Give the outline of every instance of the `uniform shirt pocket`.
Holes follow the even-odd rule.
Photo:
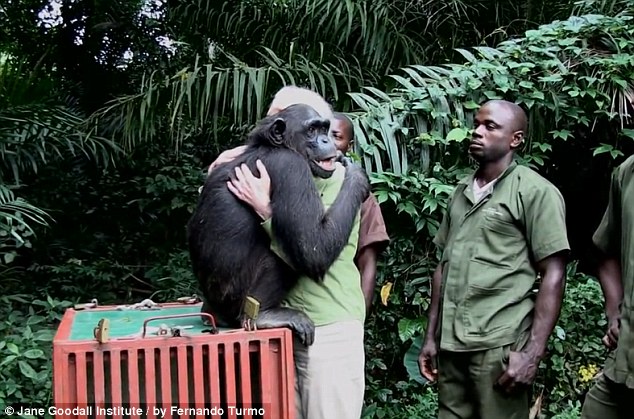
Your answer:
[[[523,232],[516,223],[515,224],[509,214],[496,209],[491,209],[484,214],[480,231],[481,237],[475,244],[473,250],[473,256],[472,260],[480,263],[505,269],[515,269],[518,263],[521,259],[520,255],[526,250],[526,243]]]

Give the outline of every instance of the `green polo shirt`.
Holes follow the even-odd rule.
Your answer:
[[[361,286],[360,272],[354,263],[359,235],[359,226],[360,214],[358,211],[346,246],[325,275],[323,283],[318,283],[314,280],[306,276],[300,276],[298,284],[288,293],[283,305],[303,311],[318,326],[329,324],[334,322],[350,320],[358,320],[363,323],[365,319],[365,301]],[[325,208],[328,209],[334,202],[342,186],[346,168],[338,164],[334,173],[329,179],[313,178],[320,194]],[[270,218],[262,224],[271,238],[271,249],[291,266],[291,264],[273,235]]]
[[[634,389],[634,332],[633,328],[634,316],[634,175],[634,156],[631,156],[614,171],[611,182],[608,205],[601,222],[593,237],[593,241],[597,247],[605,253],[620,259],[624,294],[624,299],[621,308],[621,323],[617,349],[611,352],[606,361],[604,372],[608,378],[618,383],[625,384],[630,388]]]
[[[513,162],[503,173],[490,191],[475,203],[473,191],[474,174],[460,181],[451,197],[449,206],[434,241],[443,251],[442,259],[443,269],[440,326],[440,349],[452,351],[468,351],[489,349],[513,343],[532,323],[535,295],[534,288],[537,275],[535,263],[557,252],[569,250],[565,218],[565,203],[557,188],[533,170]]]

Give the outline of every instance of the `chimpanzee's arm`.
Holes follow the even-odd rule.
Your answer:
[[[287,265],[295,270],[297,270],[288,256],[285,254],[281,244],[277,239],[273,231],[272,221],[270,217],[262,223],[262,226],[269,236],[271,240],[270,249],[287,264]]]
[[[297,153],[291,151],[282,150],[263,157],[262,160],[271,178],[271,203],[272,215],[271,222],[273,234],[282,252],[293,267],[315,279],[322,279],[328,269],[340,254],[347,243],[355,219],[362,203],[369,191],[368,181],[361,168],[351,167],[346,168],[346,175],[340,192],[329,210],[325,210],[306,160]]]
[[[259,178],[252,173],[247,164],[242,164],[234,168],[235,176],[230,175],[230,181],[227,182],[227,186],[233,195],[250,206],[257,214],[264,221],[260,224],[270,238],[270,249],[290,267],[293,265],[284,252],[274,235],[271,220],[272,212],[270,202],[270,195],[271,191],[270,182],[270,177],[260,159],[256,160],[257,171],[259,171]]]

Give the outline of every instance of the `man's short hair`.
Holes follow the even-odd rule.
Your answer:
[[[285,86],[276,93],[268,111],[267,115],[272,115],[294,104],[304,104],[310,106],[324,118],[331,120],[333,119],[333,112],[331,107],[321,95],[311,90],[290,85],[292,86]]]
[[[513,130],[516,131],[521,130],[526,136],[527,134],[528,122],[526,113],[522,107],[515,103],[507,100],[495,99],[494,100],[490,100],[484,103],[484,105],[489,104],[494,104],[503,107],[511,113],[513,122]]]
[[[344,122],[347,126],[346,128],[348,132],[349,141],[353,143],[355,139],[354,128],[352,121],[348,116],[342,113],[338,112],[334,112],[333,115],[334,119],[341,121],[345,121]]]

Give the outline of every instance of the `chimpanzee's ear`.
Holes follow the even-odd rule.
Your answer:
[[[284,141],[284,134],[286,130],[286,125],[285,120],[281,118],[277,118],[271,125],[270,130],[270,139],[273,145],[281,145]]]

